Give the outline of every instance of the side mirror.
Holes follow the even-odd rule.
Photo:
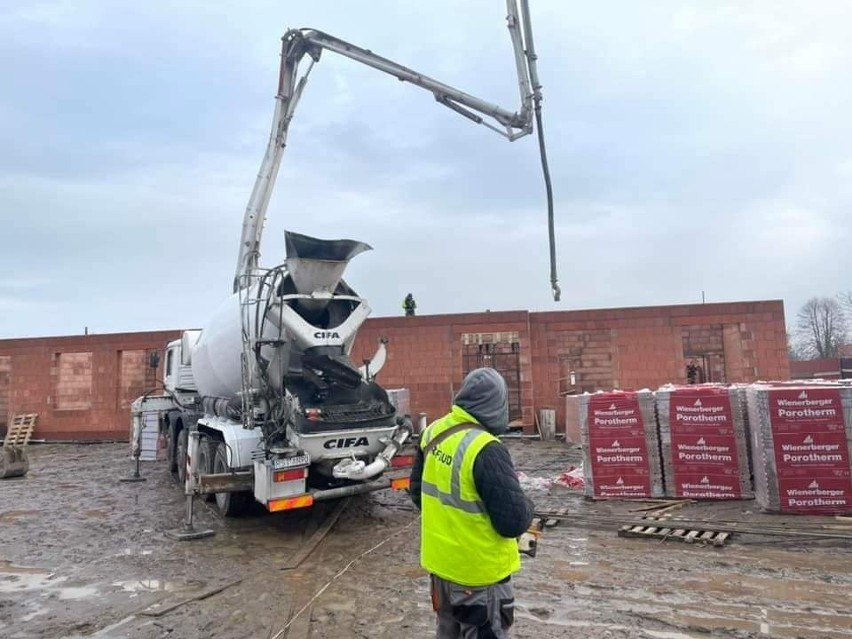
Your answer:
[[[160,356],[159,352],[155,351],[150,353],[149,364],[150,368],[155,369],[159,367],[160,360]]]

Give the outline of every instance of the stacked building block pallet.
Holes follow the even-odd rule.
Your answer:
[[[664,496],[664,491],[653,392],[646,390],[636,392],[600,392],[578,396],[580,429],[584,452],[585,496],[594,499],[609,499],[654,498]]]
[[[747,427],[741,389],[719,385],[706,384],[681,386],[668,385],[661,388],[655,393],[666,493],[670,497],[707,500],[750,499],[754,497],[749,461]]]
[[[849,384],[825,382],[753,384],[747,390],[749,418],[751,426],[756,500],[764,511],[806,514],[850,514],[852,509],[852,390]]]

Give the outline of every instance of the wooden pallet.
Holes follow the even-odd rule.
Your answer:
[[[17,447],[23,447],[28,444],[34,430],[38,414],[36,413],[14,415],[12,419],[5,437],[3,445],[4,448]]]
[[[657,526],[623,525],[618,532],[618,537],[626,537],[652,539],[657,539],[661,541],[672,540],[694,544],[711,545],[718,547],[723,546],[729,538],[732,533],[698,529],[675,529]]]
[[[551,528],[556,526],[560,523],[561,519],[549,517],[546,515],[551,514],[565,519],[569,514],[568,508],[561,508],[541,516],[542,524],[542,528]]]

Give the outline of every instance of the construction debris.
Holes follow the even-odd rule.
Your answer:
[[[584,469],[582,465],[578,467],[569,467],[569,469],[555,477],[544,477],[532,476],[522,471],[518,471],[517,475],[520,485],[526,490],[548,490],[555,484],[563,486],[567,488],[574,489],[583,490],[585,485]]]

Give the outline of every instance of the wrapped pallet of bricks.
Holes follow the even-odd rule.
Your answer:
[[[852,388],[848,384],[827,382],[788,382],[784,383],[760,383],[750,386],[747,392],[749,417],[751,425],[756,498],[762,510],[772,512],[818,515],[848,514],[852,513],[852,402]]]
[[[679,498],[702,500],[727,500],[750,499],[754,498],[748,454],[747,424],[742,388],[711,384],[678,386],[668,385],[657,390],[656,397],[662,455],[667,496]]]
[[[398,415],[402,416],[411,414],[410,401],[410,391],[406,388],[401,388],[399,389],[388,389],[387,392],[389,401],[395,408]]]
[[[663,497],[664,493],[653,394],[649,389],[636,392],[600,392],[577,396],[580,430],[584,453],[585,496],[592,499],[634,499]]]

